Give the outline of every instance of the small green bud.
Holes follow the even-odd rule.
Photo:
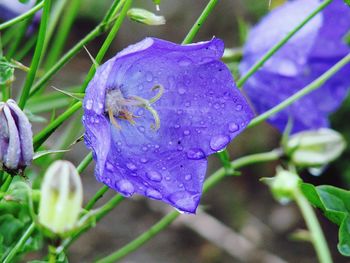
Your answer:
[[[54,162],[48,169],[45,174],[41,188],[41,197],[39,209],[39,223],[56,234],[62,234],[74,228],[78,218],[82,205],[83,198],[82,185],[79,174],[73,164],[67,161],[58,160]]]
[[[132,20],[143,24],[154,26],[161,25],[165,24],[166,21],[164,17],[156,15],[153,13],[144,9],[138,8],[131,8],[127,13],[128,17]]]
[[[277,172],[275,177],[271,178],[263,178],[262,181],[268,185],[275,199],[281,203],[285,204],[292,200],[295,192],[298,188],[301,181],[301,180],[298,175],[289,171],[285,170],[281,168],[277,168]]]
[[[341,134],[335,131],[330,129],[323,128],[318,130],[305,131],[292,135],[288,140],[285,146],[285,152],[290,158],[295,165],[305,167],[317,167],[325,165],[339,157],[343,151],[346,147],[346,143],[344,139]]]

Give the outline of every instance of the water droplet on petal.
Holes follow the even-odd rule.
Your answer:
[[[186,102],[185,105],[185,107],[190,107],[191,105],[191,103],[190,102]]]
[[[140,161],[142,163],[147,163],[149,161],[145,158],[141,158]]]
[[[139,128],[138,126],[138,130],[142,133],[146,132],[145,131],[145,127],[144,126],[140,126]]]
[[[152,188],[148,188],[146,191],[146,196],[150,198],[158,200],[162,198],[162,196],[160,192]]]
[[[219,109],[220,108],[220,104],[219,103],[215,103],[214,106],[215,109]]]
[[[145,153],[148,149],[147,146],[143,146],[142,149]]]
[[[239,129],[239,125],[234,122],[230,122],[232,123],[229,123],[229,131],[233,133],[233,132],[237,132]]]
[[[93,105],[93,101],[91,100],[87,100],[86,103],[86,109],[91,110]]]
[[[180,126],[179,124],[175,124],[177,125],[173,125],[175,126],[173,127],[177,129],[181,127]]]
[[[223,135],[219,135],[211,138],[210,143],[210,148],[215,151],[218,151],[222,149],[229,143],[230,139],[228,136]]]
[[[187,181],[191,180],[192,179],[192,175],[190,174],[186,174],[188,175],[185,175],[184,179]]]
[[[149,83],[150,82],[153,80],[153,74],[151,72],[147,72],[146,75],[146,79]]]
[[[195,148],[191,149],[187,152],[187,158],[193,160],[197,160],[202,159],[206,157],[204,152],[201,149]]]
[[[116,183],[117,190],[119,191],[119,192],[127,197],[131,196],[134,192],[134,187],[128,180],[124,179],[120,180]]]
[[[182,87],[178,89],[178,93],[181,95],[185,94],[186,92],[186,90]]]
[[[236,111],[241,111],[243,107],[241,104],[237,104],[235,107]]]
[[[106,165],[107,170],[112,171],[114,170],[114,166],[109,162],[107,162]]]
[[[155,171],[148,171],[146,174],[147,178],[151,180],[156,182],[160,182],[162,179],[162,175],[159,173]]]
[[[176,208],[178,209],[182,212],[193,212],[196,210],[199,200],[199,195],[197,194],[193,195],[185,191],[181,191],[173,193],[169,197],[169,201],[173,203]]]
[[[182,59],[178,61],[180,62],[178,62],[180,66],[184,66],[182,67],[189,66],[192,62],[193,61],[188,58],[182,58]]]
[[[188,130],[184,130],[183,134],[186,136],[190,135],[190,131]]]
[[[126,165],[129,170],[132,171],[136,171],[137,170],[137,166],[135,164],[131,163],[127,163]]]

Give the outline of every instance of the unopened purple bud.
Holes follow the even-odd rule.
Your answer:
[[[15,174],[22,171],[26,166],[30,165],[33,158],[33,145],[31,125],[27,117],[20,108],[19,108],[14,100],[10,99],[5,103],[0,101],[0,159],[2,168],[12,174]]]

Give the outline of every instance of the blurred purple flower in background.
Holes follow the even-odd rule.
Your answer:
[[[179,45],[159,39],[147,38],[142,41],[125,49],[98,68],[94,78],[89,84],[85,94],[83,123],[86,129],[85,140],[88,147],[92,149],[96,165],[96,176],[98,180],[126,196],[130,196],[135,193],[166,202],[184,212],[194,213],[199,203],[207,166],[206,157],[225,148],[228,143],[243,130],[252,118],[253,114],[245,99],[235,85],[230,72],[220,60],[225,45],[219,39],[188,45]]]
[[[9,20],[31,9],[34,5],[35,4],[35,0],[30,0],[26,3],[21,3],[20,1],[16,0],[1,0],[0,3],[0,19],[3,20]]]
[[[294,36],[274,55],[267,61],[263,67],[246,82],[244,89],[258,113],[265,112],[303,88],[325,72],[350,51],[350,47],[345,42],[344,37],[350,29],[350,8],[341,0],[334,0],[324,11],[315,17]],[[273,125],[283,132],[290,116],[293,122],[293,132],[297,132],[302,130],[315,129],[328,126],[328,115],[338,108],[346,96],[350,85],[350,65],[348,65],[330,79],[319,89],[311,93],[267,120]],[[271,12],[256,26],[251,31],[244,49],[243,61],[240,66],[242,75],[271,48],[304,19],[321,3],[317,0],[297,0],[288,2]]]

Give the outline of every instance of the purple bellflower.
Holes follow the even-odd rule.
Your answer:
[[[220,60],[224,49],[223,41],[215,38],[210,41],[187,45],[180,45],[154,38],[147,38],[142,41],[127,48],[99,67],[94,77],[87,88],[83,106],[84,110],[83,122],[86,130],[85,139],[87,146],[92,149],[96,165],[95,173],[98,180],[127,197],[135,193],[166,202],[183,212],[194,213],[199,203],[207,166],[207,156],[224,149],[229,142],[243,130],[253,116],[252,111],[243,96],[234,84],[230,71]]]
[[[22,3],[17,0],[1,0],[0,3],[0,19],[5,20],[9,20],[27,11],[33,7],[35,3],[35,0],[31,0],[26,3]]]
[[[19,108],[14,100],[10,99],[5,103],[0,101],[0,156],[1,168],[12,174],[21,173],[26,166],[30,165],[33,158],[33,145],[31,125],[28,119],[21,109]]]
[[[325,72],[350,51],[350,47],[345,42],[344,37],[350,29],[350,8],[341,0],[335,0],[330,5],[308,23],[265,63],[265,65],[246,82],[244,89],[258,114],[263,113],[292,95],[310,83]],[[293,133],[304,130],[328,127],[328,115],[337,109],[345,98],[350,85],[350,64],[341,70],[330,79],[320,88],[301,99],[282,111],[267,120],[281,131],[284,130],[289,118],[293,121]],[[242,74],[246,73],[252,65],[260,59],[263,55],[312,12],[322,2],[317,0],[297,0],[288,2],[269,13],[262,21],[251,30],[244,51],[243,59],[240,67]]]

